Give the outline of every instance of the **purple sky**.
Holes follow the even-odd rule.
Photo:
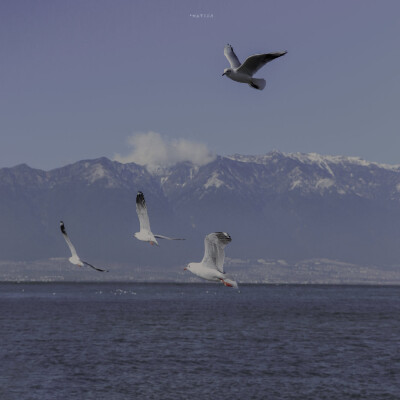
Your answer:
[[[400,1],[368,0],[217,1],[36,0],[1,0],[0,8],[0,167],[8,167],[24,162],[33,167],[49,169],[82,159],[129,154],[127,138],[136,133],[154,131],[166,139],[184,139],[204,144],[217,154],[261,154],[275,149],[287,152],[314,152],[326,154],[359,156],[368,160],[389,163],[400,163]],[[255,76],[266,79],[268,85],[262,92],[220,76],[228,64],[223,54],[223,46],[230,42],[241,61],[255,53],[287,50],[288,54],[262,68]],[[190,14],[209,14],[206,18],[193,18]]]

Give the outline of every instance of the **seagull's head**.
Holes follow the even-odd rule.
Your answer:
[[[189,263],[184,269],[184,271],[188,270],[189,272],[191,269],[191,263]]]
[[[232,74],[232,70],[231,68],[227,68],[225,69],[224,70],[224,71],[222,75],[223,76],[225,75],[230,76],[231,72]]]

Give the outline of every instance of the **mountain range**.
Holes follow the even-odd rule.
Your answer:
[[[317,260],[331,260],[329,265],[349,265],[375,268],[372,275],[388,269],[398,278],[395,266],[400,265],[400,166],[379,164],[352,157],[294,153],[288,154],[274,151],[264,155],[254,156],[236,155],[224,157],[218,156],[210,163],[199,167],[186,161],[167,168],[149,168],[133,163],[124,164],[104,158],[81,161],[49,171],[34,169],[24,164],[0,170],[0,278],[5,275],[3,266],[19,263],[27,266],[51,260],[68,260],[68,250],[59,229],[59,221],[63,220],[81,258],[95,264],[117,268],[127,276],[130,270],[177,271],[191,261],[200,261],[204,252],[203,241],[206,234],[215,231],[227,231],[232,237],[232,243],[226,248],[227,262],[240,267],[244,278],[256,267],[265,282],[269,267],[281,265],[289,282],[298,271],[284,266],[303,266],[307,259],[313,266]],[[135,196],[140,189],[145,195],[153,233],[186,238],[183,242],[161,242],[159,248],[133,239],[133,233],[139,230],[135,207]]]

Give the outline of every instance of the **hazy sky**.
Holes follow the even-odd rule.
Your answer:
[[[78,160],[106,156],[111,158],[129,155],[135,134],[151,131],[161,135],[162,140],[189,143],[193,141],[217,154],[262,154],[274,149],[286,152],[317,152],[323,154],[352,155],[383,163],[400,163],[400,1],[352,0],[201,1],[135,0],[1,0],[0,5],[0,168],[25,162],[35,168],[52,169]],[[267,80],[266,90],[258,91],[220,76],[228,64],[222,52],[226,43],[230,43],[241,61],[255,53],[288,50],[287,55],[268,64],[256,76]],[[192,17],[200,12],[207,15],[202,18]]]

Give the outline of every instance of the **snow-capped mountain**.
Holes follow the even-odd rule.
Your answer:
[[[400,199],[400,186],[398,182],[400,165],[389,165],[370,162],[355,157],[333,156],[322,156],[314,153],[306,154],[300,153],[286,154],[278,152],[272,152],[262,156],[250,156],[236,155],[229,157],[234,160],[249,163],[254,163],[268,167],[271,174],[280,178],[284,174],[286,178],[283,190],[299,190],[304,193],[318,193],[322,194],[327,191],[341,195],[356,195],[369,198],[383,195],[386,199],[388,194],[385,190],[390,189],[390,196],[396,199]],[[395,185],[391,186],[387,179],[392,179]]]
[[[204,235],[213,231],[228,231],[234,240],[227,250],[227,256],[237,259],[282,259],[295,263],[305,259],[326,258],[352,263],[377,264],[400,264],[400,167],[367,162],[357,158],[308,154],[271,152],[265,155],[217,157],[209,164],[199,167],[187,162],[150,172],[144,167],[133,163],[123,164],[104,158],[82,161],[50,171],[37,170],[24,165],[0,169],[0,260],[34,260],[68,256],[68,250],[59,232],[58,220],[63,220],[81,256],[105,264],[122,263],[138,266],[162,265],[179,266],[202,258]],[[185,236],[186,242],[163,243],[156,249],[134,239],[132,234],[139,229],[135,209],[135,196],[139,189],[146,195],[152,230],[160,234]]]

